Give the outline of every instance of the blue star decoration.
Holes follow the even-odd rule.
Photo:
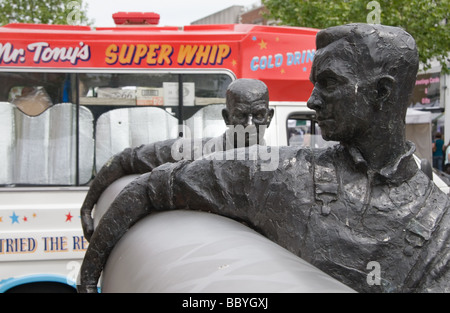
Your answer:
[[[18,221],[19,216],[16,215],[14,211],[12,216],[10,216],[12,223],[10,224],[19,223],[19,219]]]

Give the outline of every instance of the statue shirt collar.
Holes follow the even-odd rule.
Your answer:
[[[416,174],[418,167],[415,163],[413,156],[415,149],[415,144],[410,141],[405,141],[408,148],[407,151],[393,162],[380,169],[371,169],[359,150],[355,147],[351,146],[346,147],[348,152],[357,168],[361,168],[366,170],[368,174],[373,173],[376,183],[386,183],[398,185],[410,179]]]

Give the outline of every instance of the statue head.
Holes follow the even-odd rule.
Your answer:
[[[350,24],[324,29],[318,33],[316,39],[317,50],[314,59],[310,79],[315,86],[307,105],[317,113],[317,118],[324,139],[345,142],[353,142],[368,134],[377,132],[395,134],[404,132],[406,112],[415,82],[419,62],[417,49],[414,38],[401,28],[380,25],[366,24]]]
[[[258,144],[260,139],[264,136],[265,129],[269,126],[274,113],[274,109],[269,109],[269,96],[268,89],[265,83],[259,80],[253,79],[238,79],[230,84],[226,93],[226,107],[222,112],[223,118],[228,128],[232,127],[234,132],[239,136],[244,129],[242,136],[245,136],[245,146],[250,145],[252,136]],[[240,129],[236,126],[242,126]]]

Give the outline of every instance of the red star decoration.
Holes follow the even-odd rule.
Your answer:
[[[73,217],[70,213],[70,212],[64,216],[66,216],[66,222],[71,221],[72,217]]]
[[[24,222],[28,222],[26,221],[28,220],[26,216],[24,216],[23,219]]]

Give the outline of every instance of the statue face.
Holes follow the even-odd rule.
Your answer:
[[[363,136],[370,126],[370,121],[372,117],[372,107],[364,97],[364,95],[370,88],[368,80],[362,73],[368,69],[360,69],[356,61],[349,44],[341,42],[337,42],[317,51],[314,60],[310,78],[314,86],[311,96],[307,103],[308,107],[316,111],[316,117],[319,125],[322,131],[322,135],[325,140],[329,140],[345,142],[351,142]]]
[[[251,143],[259,142],[258,139],[263,137],[265,130],[269,125],[273,114],[273,110],[268,109],[268,102],[265,98],[265,94],[258,97],[235,97],[229,104],[227,112],[224,116],[227,125],[238,126],[243,126],[239,129],[235,127],[236,132],[239,136],[240,130],[244,130],[241,136],[245,136],[245,144],[247,147]]]
[[[230,125],[241,125],[245,127],[252,125],[257,127],[261,125],[265,125],[268,123],[269,115],[269,111],[267,107],[267,102],[263,100],[257,100],[255,101],[241,101],[234,104],[230,111]]]

